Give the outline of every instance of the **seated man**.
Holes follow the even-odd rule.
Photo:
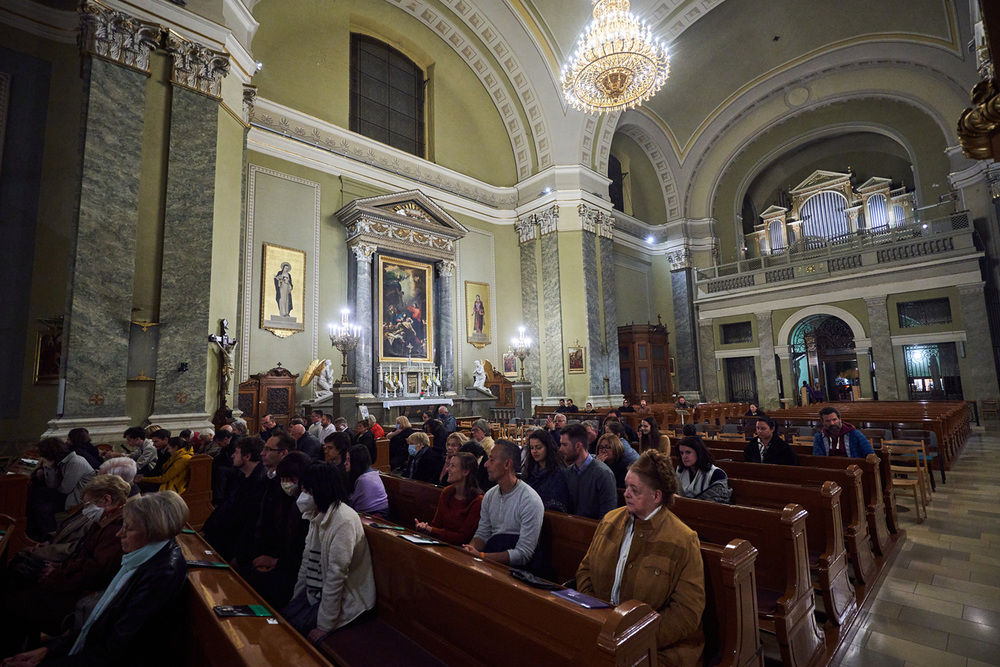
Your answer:
[[[620,413],[629,412],[635,412],[635,408],[632,407],[628,399],[624,399],[621,408],[617,409]]]
[[[577,515],[600,520],[617,505],[617,492],[614,474],[606,464],[597,459],[587,451],[587,431],[582,425],[575,425],[562,430],[559,448],[567,464],[564,474],[569,488],[571,506],[570,512]]]
[[[549,434],[555,443],[559,443],[560,439],[559,437],[561,432],[568,425],[568,419],[564,413],[558,413],[552,417],[547,417],[544,428]]]
[[[241,439],[237,443],[232,456],[234,469],[238,475],[233,483],[235,488],[227,500],[218,506],[207,519],[204,525],[204,537],[227,560],[232,557],[238,539],[247,526],[256,521],[259,511],[260,502],[266,488],[267,470],[260,462],[264,444],[259,437]]]
[[[556,409],[556,413],[563,413],[567,412],[567,407],[565,399],[559,399],[559,405]]]
[[[154,470],[158,461],[158,454],[165,446],[166,441],[170,438],[170,432],[166,430],[159,430],[152,434],[151,438],[147,439],[145,430],[140,427],[132,427],[123,432],[127,447],[132,452],[126,455],[137,462],[138,474],[157,474]],[[106,452],[101,454],[105,459],[126,456],[118,452]]]
[[[575,405],[573,399],[569,398],[566,401],[566,408],[564,412],[568,414],[574,414],[580,412],[579,407]]]
[[[851,458],[864,458],[869,454],[874,453],[873,449],[865,436],[851,424],[842,421],[838,409],[832,406],[827,406],[820,410],[819,415],[823,425],[823,430],[815,435],[814,439],[813,454],[823,456],[845,456]]]
[[[703,563],[698,536],[669,510],[677,490],[677,482],[669,457],[655,450],[645,450],[626,475],[625,506],[609,512],[597,527],[593,540],[577,572],[576,583],[577,590],[617,605],[624,601],[635,599],[645,603],[660,614],[656,635],[660,666],[693,667],[701,663],[704,640],[701,623],[706,601]]]
[[[315,461],[322,461],[322,444],[317,438],[306,432],[305,426],[298,423],[291,426],[288,433],[296,440],[297,446],[297,450],[305,453]]]
[[[272,430],[277,426],[271,414],[267,414],[262,417],[260,425],[260,430],[259,434],[262,440],[266,442],[272,435]]]
[[[465,551],[475,556],[519,568],[535,569],[540,560],[535,557],[544,515],[544,508],[541,498],[528,484],[519,480],[515,473],[521,454],[517,444],[505,439],[500,439],[495,442],[486,464],[489,479],[497,485],[487,491],[482,501],[479,525],[472,542],[463,546]]]
[[[321,443],[325,441],[326,437],[333,433],[337,432],[337,428],[334,426],[332,414],[324,413],[320,419],[320,427],[319,434],[315,436]]]
[[[321,422],[322,420],[323,414],[322,410],[312,410],[309,415],[309,424],[307,430],[308,432],[322,442],[320,435],[323,426]]]
[[[639,436],[635,429],[627,422],[624,419],[622,415],[623,410],[615,408],[617,409],[610,410],[606,419],[605,420],[605,427],[612,418],[618,421],[622,426],[627,440],[632,443],[637,443],[639,440]]]
[[[438,419],[442,422],[442,426],[447,433],[454,433],[457,429],[457,425],[455,417],[449,414],[449,408],[443,405],[438,408]]]
[[[653,409],[649,407],[645,399],[641,399],[639,408],[635,411],[638,413],[645,414],[651,414]]]

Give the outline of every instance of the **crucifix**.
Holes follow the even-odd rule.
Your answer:
[[[220,409],[225,408],[234,372],[234,351],[238,345],[238,341],[228,336],[228,319],[222,319],[220,325],[222,335],[211,334],[208,340],[217,344],[220,350],[220,372],[221,376],[220,383]]]
[[[411,344],[407,344],[408,356],[408,361],[409,363],[412,352],[413,345]]]

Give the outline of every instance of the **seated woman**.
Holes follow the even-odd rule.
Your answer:
[[[191,448],[187,446],[187,443],[178,437],[171,437],[168,441],[166,446],[170,458],[164,463],[161,475],[149,477],[139,476],[135,478],[135,483],[159,484],[159,491],[173,491],[181,495],[186,489],[189,479],[188,465],[194,454]]]
[[[388,434],[389,440],[389,459],[390,470],[394,470],[399,468],[406,463],[408,457],[407,446],[407,438],[415,431],[407,417],[401,416],[396,419],[396,430]]]
[[[625,506],[611,511],[599,523],[592,542],[577,572],[576,582],[578,591],[607,601],[616,606],[622,602],[635,599],[645,603],[660,614],[656,635],[660,665],[691,667],[700,664],[704,643],[701,621],[705,606],[704,566],[698,536],[669,510],[677,490],[677,483],[670,458],[655,449],[648,449],[642,453],[626,475]]]
[[[30,537],[40,541],[46,535],[56,530],[57,522],[56,514],[72,509],[81,502],[82,490],[95,475],[95,471],[83,457],[71,451],[68,444],[57,438],[45,438],[38,445],[40,465],[32,474],[32,483],[28,506],[28,526],[27,531]]]
[[[744,450],[744,462],[784,465],[798,465],[798,460],[795,452],[778,434],[778,428],[773,419],[765,415],[757,417],[756,428],[756,436],[748,444]]]
[[[444,429],[441,421],[437,419],[430,419],[424,423],[423,430],[428,436],[432,447],[441,455],[443,464],[443,456],[445,451],[448,434]],[[409,436],[406,443],[410,444]]]
[[[437,484],[443,486],[447,485],[448,469],[448,463],[454,455],[456,455],[468,439],[462,432],[454,432],[449,434],[446,443],[446,447],[444,465],[438,479]]]
[[[569,490],[563,472],[566,466],[561,453],[549,434],[541,428],[530,433],[528,437],[529,456],[521,476],[522,480],[534,489],[541,498],[545,509],[563,512],[568,512],[569,502]]]
[[[420,432],[415,432],[407,439],[410,458],[403,476],[408,478],[433,484],[438,483],[441,469],[444,463],[443,454],[431,447],[428,434]]]
[[[416,529],[449,543],[459,546],[470,542],[478,527],[482,497],[476,478],[479,464],[471,453],[460,452],[451,457],[446,467],[448,486],[441,493],[434,518],[429,522],[421,522],[415,519]]]
[[[670,456],[671,446],[669,436],[660,434],[655,417],[644,417],[639,423],[639,445],[638,449],[640,453],[650,448],[656,449],[668,457]]]
[[[755,403],[751,402],[747,411],[744,416],[752,417],[756,417],[765,414],[763,410],[758,407]]]
[[[188,518],[188,506],[176,493],[168,491],[130,498],[123,511],[124,522],[118,534],[121,549],[125,554],[117,571],[80,631],[60,637],[44,647],[15,656],[2,663],[5,667],[34,665],[44,660],[45,664],[73,666],[105,665],[126,667],[140,664],[154,666],[180,664],[182,657],[169,648],[175,644],[171,633],[179,613],[179,604],[187,573],[186,561],[174,538],[179,534]],[[150,645],[150,636],[157,639],[156,646]]]
[[[596,458],[604,463],[611,469],[615,476],[617,488],[625,488],[625,479],[628,469],[624,454],[624,448],[619,437],[612,434],[604,434],[598,439],[596,449],[597,454]]]
[[[85,428],[78,427],[70,430],[67,435],[67,444],[70,451],[75,453],[82,457],[95,469],[99,468],[103,458],[100,452],[92,443],[90,438],[89,431]]]
[[[361,521],[357,513],[347,505],[347,492],[334,467],[328,463],[315,462],[306,467],[300,480],[301,491],[296,502],[309,524],[308,532],[292,600],[281,612],[282,616],[313,644],[318,643],[335,630],[353,621],[376,605],[376,593],[371,556]]]
[[[348,488],[350,492],[348,503],[357,513],[379,514],[384,518],[388,518],[388,498],[379,473],[371,467],[370,453],[364,445],[356,445],[349,450],[345,468],[348,474]]]
[[[680,496],[688,498],[698,499],[727,504],[732,492],[728,485],[728,479],[726,473],[714,465],[714,459],[701,439],[688,436],[679,441],[678,448],[681,463],[676,470]]]

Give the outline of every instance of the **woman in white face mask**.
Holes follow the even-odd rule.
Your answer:
[[[362,616],[365,612],[374,608],[376,600],[374,579],[370,553],[360,517],[347,503],[348,495],[342,477],[333,465],[323,462],[307,466],[298,481],[300,490],[296,503],[309,525],[303,556],[291,602],[280,613],[301,633],[314,643],[318,643],[330,633]]]

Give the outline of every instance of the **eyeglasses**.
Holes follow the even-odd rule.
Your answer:
[[[278,448],[274,448],[265,446],[263,449],[265,451],[275,452],[279,452],[283,450]]]

